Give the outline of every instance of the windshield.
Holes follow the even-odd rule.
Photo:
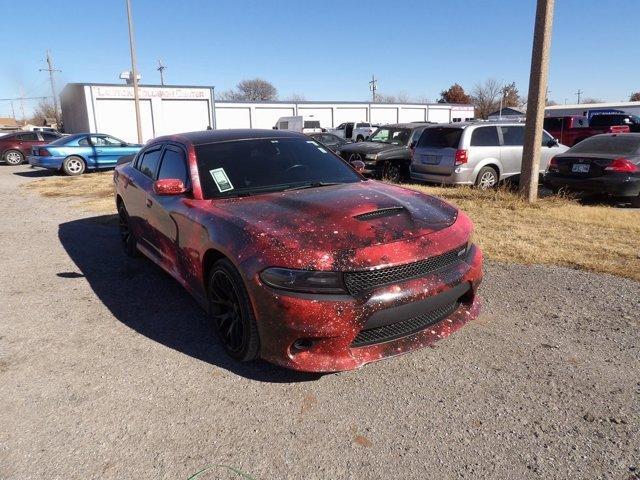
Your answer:
[[[268,138],[262,139],[238,140],[195,146],[200,179],[205,198],[225,197],[246,194],[271,192],[317,184],[350,183],[358,182],[362,179],[353,169],[317,142],[303,138]]]
[[[612,135],[596,136],[585,139],[571,148],[567,153],[587,153],[600,154],[629,155],[636,154],[640,146],[640,137],[629,134],[623,134],[621,135]]]
[[[403,128],[396,128],[382,127],[377,130],[369,137],[368,141],[398,145],[407,145],[411,134],[411,130]]]

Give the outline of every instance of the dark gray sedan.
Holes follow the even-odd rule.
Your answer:
[[[544,177],[544,185],[555,191],[562,189],[595,194],[604,194],[616,197],[623,197],[631,202],[635,206],[640,207],[640,133],[622,133],[597,135],[584,140],[565,152],[552,158]]]

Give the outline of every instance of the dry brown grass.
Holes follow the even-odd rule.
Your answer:
[[[636,209],[618,208],[607,205],[585,206],[570,198],[554,196],[543,198],[531,206],[509,190],[481,191],[465,187],[461,188],[449,188],[418,185],[409,185],[408,187],[444,198],[468,213],[476,225],[476,239],[483,249],[487,258],[507,262],[560,265],[598,272],[610,273],[640,281],[640,214]],[[27,187],[46,197],[74,197],[83,200],[79,205],[87,209],[102,213],[115,213],[113,194],[112,172],[86,174],[78,177],[49,177],[29,183]]]

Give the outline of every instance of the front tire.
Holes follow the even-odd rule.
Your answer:
[[[65,174],[69,176],[74,176],[81,175],[86,169],[86,165],[84,161],[81,157],[75,156],[71,156],[66,158],[63,162],[61,170]]]
[[[408,176],[408,168],[399,162],[395,161],[391,161],[384,164],[383,175],[383,179],[392,183],[400,183],[404,181]]]
[[[239,361],[250,361],[258,358],[260,341],[255,318],[244,283],[241,276],[228,259],[220,259],[213,264],[208,280],[208,289],[209,309],[219,337],[228,355]]]
[[[497,186],[499,179],[497,171],[493,167],[486,166],[482,167],[478,173],[475,184],[476,187],[483,190],[493,188]]]
[[[19,165],[23,163],[25,159],[24,154],[18,150],[9,150],[4,153],[3,157],[5,162],[9,165],[15,166]]]
[[[362,135],[358,135],[356,141],[358,142],[362,142],[364,141],[364,137]]]

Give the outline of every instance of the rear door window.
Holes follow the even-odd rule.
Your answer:
[[[475,128],[472,134],[470,144],[472,146],[499,146],[499,142],[497,128],[494,126],[487,127],[483,127]]]
[[[431,128],[425,128],[418,142],[418,147],[435,148],[458,148],[463,130],[462,128],[433,127]]]
[[[524,140],[524,126],[502,126],[498,128],[500,128],[502,133],[504,146],[523,146]]]
[[[39,140],[36,132],[28,132],[26,133],[22,133],[17,135],[17,139],[21,141],[37,141]]]
[[[48,142],[56,140],[59,138],[60,138],[58,134],[44,132],[40,134],[43,138],[43,140]]]
[[[139,171],[149,178],[153,179],[155,176],[160,158],[161,148],[156,148],[144,152],[138,164]]]

